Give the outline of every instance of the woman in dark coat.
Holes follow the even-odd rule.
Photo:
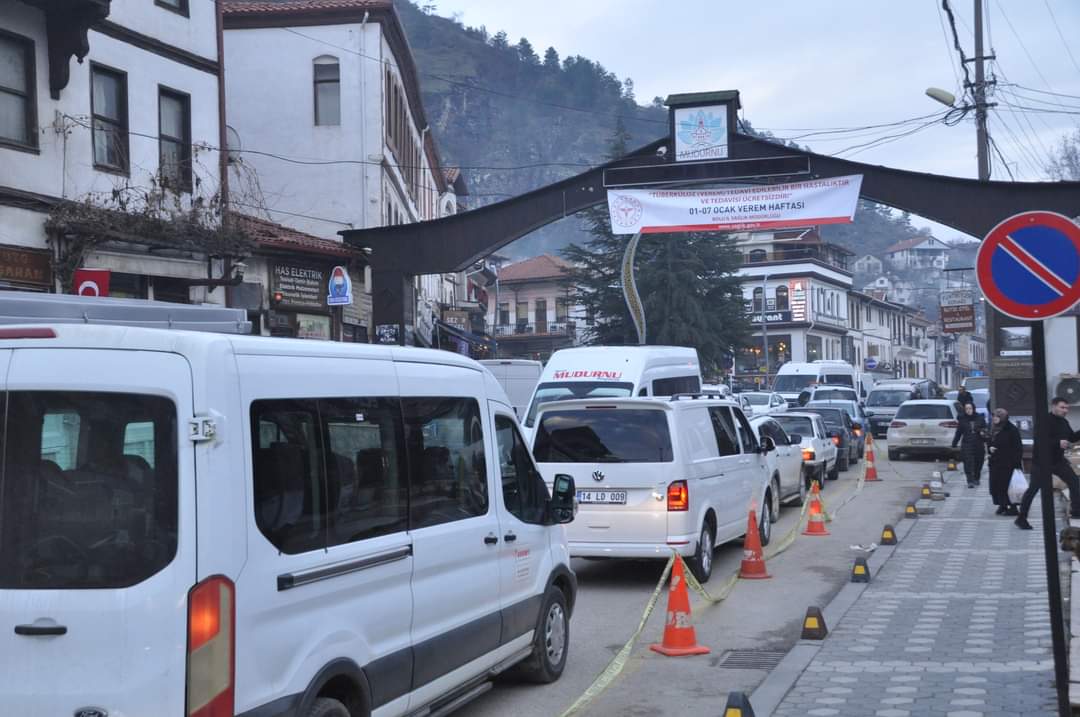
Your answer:
[[[1020,433],[1017,427],[1009,421],[1007,410],[999,408],[994,411],[992,432],[989,444],[989,488],[994,504],[998,506],[996,513],[1000,515],[1018,515],[1017,505],[1011,502],[1008,496],[1008,489],[1013,469],[1022,469],[1023,448]]]
[[[961,454],[969,488],[974,488],[980,481],[980,476],[985,456],[986,423],[982,416],[975,412],[975,407],[971,402],[963,405],[964,412],[958,419],[958,425],[952,443],[954,449],[961,443]]]

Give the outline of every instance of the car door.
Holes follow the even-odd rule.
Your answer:
[[[516,423],[506,406],[498,402],[488,401],[494,428],[493,449],[497,457],[498,487],[496,497],[501,539],[497,549],[499,569],[500,599],[503,618],[501,643],[505,644],[526,635],[535,628],[551,566],[548,545],[550,529],[547,525],[549,493],[543,478],[534,463],[528,446],[521,436]]]
[[[801,465],[802,461],[801,446],[791,446],[788,434],[778,422],[771,420],[765,424],[769,435],[776,445],[775,455],[781,482],[781,496],[785,497],[798,492],[801,478]]]
[[[412,625],[414,688],[409,707],[415,710],[452,687],[479,674],[494,663],[501,636],[498,551],[503,543],[495,501],[494,477],[498,470],[488,465],[485,435],[491,424],[478,397],[485,396],[482,373],[463,367],[416,363],[396,361],[410,470],[409,520],[413,549],[413,621]]]
[[[732,413],[732,409],[727,406],[713,406],[708,409],[710,418],[717,441],[719,457],[719,481],[714,502],[718,524],[717,543],[730,539],[738,535],[739,526],[745,521],[745,508],[748,495],[744,495],[743,479],[741,461],[740,437]]]
[[[752,501],[759,501],[769,480],[765,458],[759,450],[759,443],[755,434],[744,415],[739,409],[733,409],[733,414],[739,431],[741,452],[739,465],[740,469],[740,483],[742,491],[738,503],[740,513],[744,514],[749,508]],[[762,508],[759,502],[758,507],[759,513]]]

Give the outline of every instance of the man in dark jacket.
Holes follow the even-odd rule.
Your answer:
[[[974,403],[963,404],[964,413],[958,417],[957,426],[952,443],[953,448],[961,444],[961,455],[967,480],[967,488],[973,488],[979,484],[984,458],[986,423],[982,416],[975,412]]]
[[[1036,493],[1041,488],[1040,481],[1045,480],[1050,487],[1052,479],[1050,475],[1056,475],[1068,484],[1071,501],[1071,517],[1080,518],[1080,481],[1064,455],[1064,451],[1073,443],[1080,441],[1080,432],[1073,431],[1066,417],[1069,405],[1066,399],[1056,396],[1051,403],[1051,410],[1041,435],[1036,435],[1033,450],[1033,459],[1038,467],[1033,473],[1028,490],[1024,494],[1021,504],[1019,517],[1015,521],[1018,527],[1027,530],[1032,527],[1026,519]]]
[[[998,507],[996,514],[1018,516],[1017,506],[1010,501],[1008,494],[1009,485],[1014,469],[1023,470],[1022,460],[1023,454],[1022,440],[1018,429],[1009,421],[1008,412],[1000,408],[994,411],[992,432],[989,449],[989,487],[993,502]]]
[[[963,406],[969,404],[974,404],[974,399],[973,394],[969,392],[966,388],[962,387],[958,390],[957,401]]]

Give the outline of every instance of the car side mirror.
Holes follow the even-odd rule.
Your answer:
[[[554,524],[563,524],[572,522],[574,518],[576,494],[575,483],[572,476],[564,474],[557,474],[554,480],[552,496],[549,501],[550,513]]]
[[[772,438],[768,436],[766,436],[761,439],[760,444],[761,453],[763,454],[767,453],[776,449],[776,445]]]
[[[802,436],[798,434],[789,434],[788,437],[789,441],[789,445],[801,445],[802,440]]]

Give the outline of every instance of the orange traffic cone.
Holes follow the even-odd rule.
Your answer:
[[[672,570],[666,621],[662,643],[649,645],[651,650],[669,656],[684,656],[710,653],[709,648],[697,645],[695,631],[692,624],[691,613],[682,558],[676,555]]]
[[[868,443],[865,452],[865,471],[864,482],[874,482],[879,480],[876,469],[872,443]]]
[[[753,506],[749,510],[747,530],[744,543],[744,552],[739,574],[740,579],[767,579],[771,578],[766,569],[755,510]]]
[[[811,493],[810,504],[808,510],[808,520],[806,528],[803,532],[803,535],[830,535],[825,526],[825,517],[820,498],[818,485],[815,480]]]

